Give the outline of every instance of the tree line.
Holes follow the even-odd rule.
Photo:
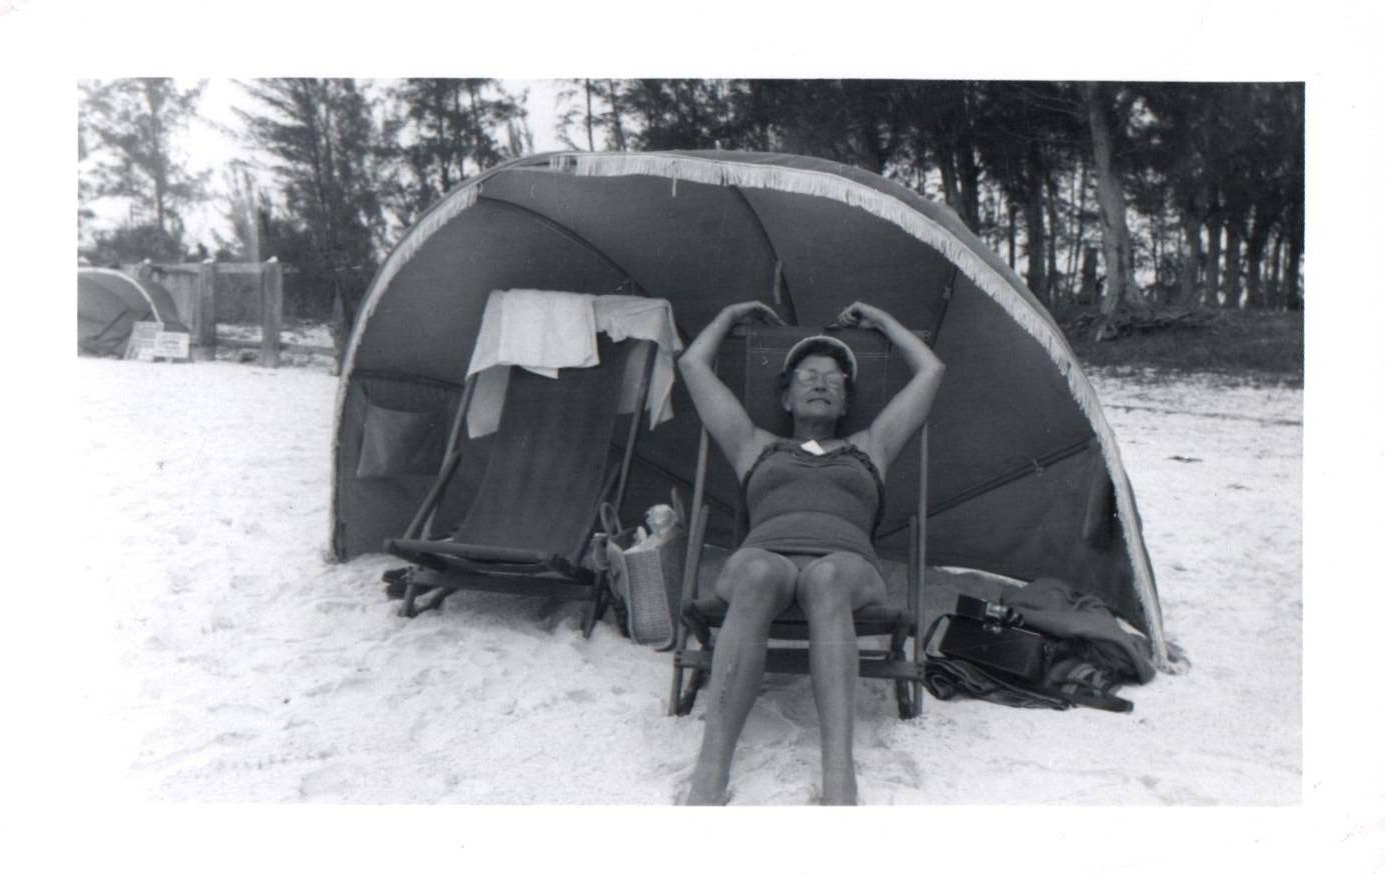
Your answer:
[[[557,134],[569,148],[590,150],[739,149],[788,152],[826,158],[867,169],[949,205],[969,227],[1007,258],[1053,312],[1093,309],[1096,335],[1110,335],[1117,312],[1217,307],[1302,308],[1304,93],[1302,83],[1124,83],[889,80],[579,79],[564,81]],[[189,174],[173,145],[197,110],[202,87],[178,88],[169,78],[81,82],[78,126],[79,172],[79,223],[91,220],[90,201],[111,195],[130,199],[131,217],[115,229],[86,234],[86,254],[94,260],[277,257],[295,267],[297,315],[332,316],[343,333],[377,265],[412,221],[455,185],[498,162],[534,152],[525,100],[491,79],[259,79],[237,83],[246,97],[232,132],[255,158],[223,169],[223,208],[230,233],[213,251],[188,251],[183,239],[183,211],[206,196],[209,177]]]

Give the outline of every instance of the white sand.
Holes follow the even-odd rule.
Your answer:
[[[462,592],[441,613],[400,620],[377,580],[396,561],[375,556],[336,566],[325,559],[333,381],[320,362],[273,371],[234,362],[176,365],[71,360],[66,396],[41,381],[17,383],[16,401],[29,415],[45,452],[19,479],[38,484],[13,504],[28,516],[6,629],[9,753],[20,805],[43,825],[21,832],[41,859],[67,854],[85,871],[122,859],[147,870],[434,870],[438,860],[480,871],[639,868],[703,872],[731,848],[782,870],[831,870],[893,864],[934,871],[1379,871],[1385,858],[1385,795],[1372,672],[1364,669],[1378,588],[1355,586],[1368,518],[1337,507],[1325,486],[1350,491],[1349,471],[1372,473],[1371,432],[1310,429],[1314,478],[1301,482],[1303,392],[1202,380],[1150,387],[1133,378],[1097,378],[1136,488],[1171,636],[1189,652],[1191,671],[1127,689],[1134,713],[1028,711],[931,699],[921,720],[900,723],[885,684],[861,683],[856,754],[867,809],[831,812],[804,806],[816,791],[816,719],[805,679],[772,678],[753,713],[734,767],[732,808],[718,812],[669,807],[699,743],[701,702],[691,719],[664,717],[669,657],[633,646],[606,623],[583,642],[572,605],[541,615],[539,601]],[[1315,570],[1309,640],[1303,637],[1303,506],[1319,514],[1307,546]]]
[[[103,600],[113,649],[105,695],[123,789],[131,798],[212,801],[416,802],[450,804],[669,804],[690,767],[700,735],[701,700],[691,719],[664,716],[670,656],[631,645],[607,620],[584,642],[575,605],[541,615],[539,600],[460,592],[438,611],[405,621],[381,592],[380,572],[400,563],[382,555],[334,565],[326,560],[328,463],[335,380],[322,369],[267,369],[231,363],[168,365],[82,359],[78,371],[81,415],[79,528],[95,534],[83,557],[84,588]],[[863,797],[871,805],[962,804],[1285,805],[1302,798],[1301,391],[1201,381],[1154,385],[1110,377],[1097,379],[1139,500],[1170,634],[1192,659],[1191,671],[1125,690],[1134,713],[1022,711],[984,703],[927,701],[922,719],[900,722],[887,683],[860,682],[857,755]],[[734,805],[802,805],[814,795],[817,776],[817,723],[807,679],[771,677],[747,725],[733,770]]]

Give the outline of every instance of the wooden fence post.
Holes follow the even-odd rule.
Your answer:
[[[261,275],[262,336],[261,357],[261,365],[278,368],[280,355],[280,336],[283,312],[282,287],[282,266],[276,257],[272,257],[262,266]]]
[[[198,265],[197,280],[191,302],[192,357],[197,360],[215,360],[216,347],[216,265],[213,259],[208,258]]]

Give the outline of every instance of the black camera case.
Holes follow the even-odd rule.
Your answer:
[[[1013,610],[965,595],[959,595],[955,614],[948,616],[936,646],[942,656],[966,661],[1014,677],[1037,683],[1043,681],[1052,653],[1052,641],[1045,636],[1020,627],[1021,619]]]

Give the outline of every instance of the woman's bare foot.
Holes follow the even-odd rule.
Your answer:
[[[724,806],[729,802],[730,794],[727,787],[727,778],[714,775],[710,778],[700,778],[695,774],[689,785],[689,789],[681,804],[688,806]]]
[[[848,774],[842,777],[834,778],[824,777],[823,791],[820,800],[820,804],[826,806],[854,806],[859,803],[857,787],[854,774]]]

